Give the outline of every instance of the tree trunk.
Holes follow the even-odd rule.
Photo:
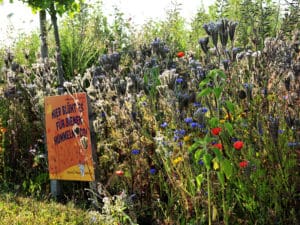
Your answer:
[[[41,47],[41,56],[43,60],[44,61],[47,57],[48,59],[48,51],[47,36],[46,19],[46,12],[45,10],[41,10],[39,11],[40,29]]]
[[[54,30],[54,34],[56,46],[56,60],[57,64],[58,80],[59,90],[63,89],[64,74],[62,62],[60,45],[60,41],[58,28],[57,21],[56,11],[54,5],[54,3],[52,3],[50,7],[50,12],[51,20]]]

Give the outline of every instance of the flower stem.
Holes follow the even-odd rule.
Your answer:
[[[224,224],[227,225],[228,225],[228,216],[226,206],[225,192],[225,188],[226,187],[222,186],[222,202],[223,212]]]
[[[207,169],[207,185],[208,201],[208,225],[211,225],[212,224],[211,217],[211,195],[210,190],[211,192],[210,187],[210,180],[209,173],[209,169]]]

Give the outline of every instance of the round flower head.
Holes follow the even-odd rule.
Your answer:
[[[134,155],[138,155],[140,152],[140,150],[136,149],[134,149],[130,152]]]
[[[233,145],[233,147],[237,150],[241,150],[243,147],[244,143],[241,141],[236,141]]]
[[[222,144],[221,143],[217,143],[212,145],[214,148],[218,148],[220,150],[224,149],[223,148]]]
[[[151,175],[154,175],[156,173],[156,169],[155,168],[151,168],[149,171]]]
[[[248,161],[243,161],[239,163],[240,168],[244,168],[248,166],[249,162],[248,164]]]
[[[160,126],[160,127],[165,128],[169,125],[168,124],[167,122],[163,122]]]
[[[219,127],[214,127],[216,128],[212,128],[211,131],[212,134],[217,136],[218,135],[219,135],[222,129]]]
[[[177,53],[177,57],[180,58],[184,57],[185,55],[185,53],[181,51]]]
[[[193,122],[193,119],[190,117],[188,117],[184,119],[184,122],[189,123]]]

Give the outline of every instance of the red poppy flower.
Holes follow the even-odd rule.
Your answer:
[[[220,133],[222,129],[219,127],[215,127],[217,128],[212,128],[211,131],[212,134],[215,135],[219,135],[219,133]]]
[[[243,161],[239,163],[240,168],[244,168],[248,166],[248,161]]]
[[[242,141],[236,141],[233,145],[233,147],[237,150],[241,150],[244,144]]]
[[[179,58],[183,58],[181,57],[185,56],[185,53],[181,51],[177,53],[177,57]]]
[[[123,176],[124,175],[124,171],[120,170],[118,170],[114,173],[119,176]]]
[[[213,144],[213,147],[218,148],[220,150],[224,149],[223,148],[221,143],[216,143],[218,144]]]

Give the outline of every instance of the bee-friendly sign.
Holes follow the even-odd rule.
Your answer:
[[[49,169],[50,179],[55,180],[93,181],[95,180],[92,153],[91,136],[89,126],[88,107],[86,93],[76,93],[71,95],[51,96],[45,98],[45,111],[46,131]]]

